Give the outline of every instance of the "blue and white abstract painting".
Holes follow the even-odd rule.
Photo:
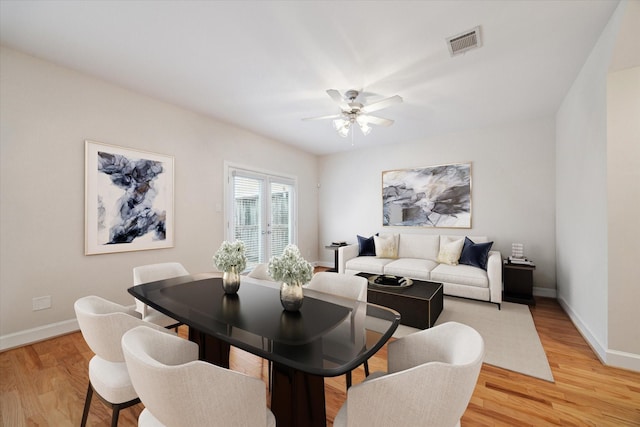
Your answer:
[[[86,254],[92,254],[163,248],[173,246],[173,157],[142,152],[86,141],[87,171],[86,197],[87,211],[87,231]]]
[[[455,228],[471,228],[471,163],[461,163],[412,169],[386,171],[382,172],[383,226],[413,226]]]

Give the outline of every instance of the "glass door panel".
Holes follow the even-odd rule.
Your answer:
[[[262,180],[243,176],[235,175],[233,180],[234,232],[232,240],[239,240],[244,242],[248,265],[254,265],[260,262],[263,258],[263,241],[262,237],[265,232],[263,217],[263,198],[262,196],[264,184]]]
[[[287,184],[271,181],[271,202],[270,243],[271,255],[281,255],[285,248],[291,241],[291,218],[292,186]]]
[[[295,185],[294,181],[285,178],[236,169],[230,169],[230,177],[231,191],[227,194],[231,194],[232,219],[229,232],[230,240],[240,240],[245,243],[247,259],[247,267],[251,268],[257,264],[268,262],[271,257],[280,255],[289,243],[294,243],[294,203]]]

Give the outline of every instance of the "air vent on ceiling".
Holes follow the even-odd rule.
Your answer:
[[[447,38],[447,43],[450,54],[454,56],[482,46],[482,43],[480,31],[480,26],[473,28],[473,29],[449,38]]]

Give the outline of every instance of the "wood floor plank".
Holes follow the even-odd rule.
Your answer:
[[[536,306],[531,309],[534,321],[551,367],[555,383],[545,381],[489,365],[483,365],[475,390],[461,423],[463,427],[542,426],[640,426],[640,373],[603,366],[556,301],[539,297]],[[0,426],[12,427],[31,426],[77,426],[80,422],[87,384],[88,362],[93,355],[78,332],[0,353]],[[268,362],[246,352],[232,348],[230,360],[231,368],[261,379],[265,382],[265,392],[268,396]],[[346,398],[344,375],[325,380],[328,426],[332,426],[333,419]],[[106,426],[110,424],[111,411],[96,399],[92,404],[88,426]],[[120,427],[134,426],[143,408],[141,404],[121,411]],[[386,370],[386,345],[369,362],[371,371]],[[357,384],[364,379],[364,370],[359,366],[353,373],[353,383]],[[187,329],[183,326],[178,333],[186,338]]]

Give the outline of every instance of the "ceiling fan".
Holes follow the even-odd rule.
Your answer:
[[[382,126],[389,126],[393,124],[393,120],[371,115],[370,113],[383,109],[403,101],[401,97],[397,95],[366,105],[356,101],[360,93],[356,90],[347,90],[343,96],[336,89],[330,89],[325,92],[341,107],[341,112],[337,114],[302,119],[305,120],[316,120],[333,119],[333,125],[340,136],[347,137],[350,129],[352,125],[357,124],[364,135],[370,134],[371,129],[370,124]]]

